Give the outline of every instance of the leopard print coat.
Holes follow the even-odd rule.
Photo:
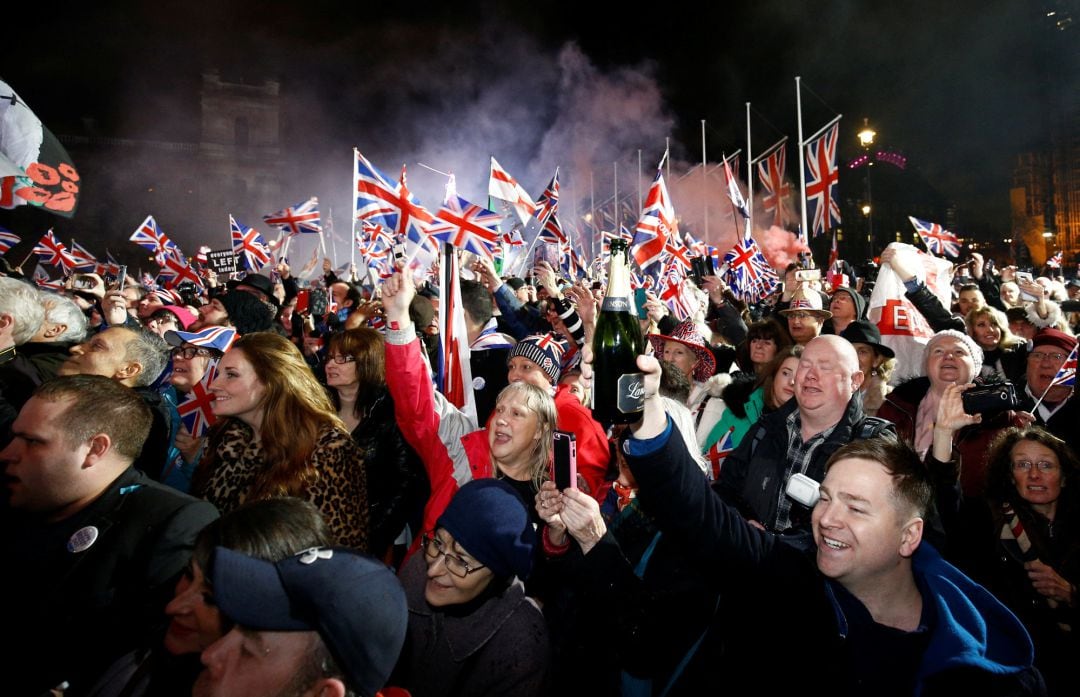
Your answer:
[[[368,509],[366,471],[362,453],[348,433],[328,427],[320,435],[308,461],[309,469],[300,495],[315,504],[340,545],[367,551]],[[259,477],[267,468],[261,448],[250,427],[237,419],[229,419],[217,433],[212,436],[209,451],[200,464],[198,494],[216,506],[223,515],[239,507],[247,500]]]

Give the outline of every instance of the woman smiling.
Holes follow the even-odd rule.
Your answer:
[[[510,384],[500,393],[486,431],[479,429],[474,419],[456,408],[433,388],[408,309],[415,292],[411,274],[407,269],[388,278],[382,288],[383,302],[389,329],[386,336],[386,374],[398,424],[407,441],[419,454],[428,475],[432,495],[425,507],[423,529],[431,530],[462,482],[489,477],[501,478],[518,492],[524,502],[531,500],[545,477],[550,462],[553,432],[557,417],[554,402],[545,390],[524,381]]]

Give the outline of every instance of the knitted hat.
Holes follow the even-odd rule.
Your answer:
[[[231,621],[254,631],[316,631],[344,673],[348,687],[360,695],[374,695],[385,686],[404,643],[408,619],[408,610],[404,590],[392,571],[379,561],[350,549],[338,548],[313,548],[275,563],[250,557],[220,546],[215,548],[211,569],[215,603]]]
[[[459,489],[437,522],[437,527],[445,529],[467,553],[492,570],[497,578],[516,577],[525,580],[531,572],[536,535],[525,504],[510,484],[498,479],[487,478],[470,481]]]
[[[229,321],[241,335],[263,331],[268,331],[272,329],[276,312],[272,306],[251,293],[243,290],[230,290],[222,296],[220,300],[228,315]]]
[[[553,334],[549,333],[532,335],[525,337],[514,346],[508,355],[507,362],[516,356],[521,356],[537,364],[553,384],[557,383],[560,375],[562,358],[565,351],[565,347],[562,341]]]
[[[654,353],[657,357],[662,357],[665,343],[669,341],[673,341],[684,345],[693,350],[698,359],[694,372],[693,379],[698,382],[703,382],[715,373],[715,357],[698,330],[693,320],[687,319],[677,325],[670,336],[657,334],[652,334],[647,337],[652,345]]]
[[[840,293],[845,294],[850,297],[854,305],[856,313],[855,319],[862,319],[865,317],[866,305],[866,299],[854,289],[846,286],[838,286],[833,293],[833,297]]]
[[[1051,346],[1059,349],[1068,354],[1077,346],[1077,339],[1059,330],[1051,328],[1048,328],[1039,330],[1035,335],[1033,341],[1033,347],[1044,346]]]
[[[969,380],[974,378],[979,375],[983,364],[984,356],[983,350],[975,341],[975,340],[964,333],[952,329],[940,331],[928,341],[923,356],[928,357],[932,348],[935,343],[945,337],[951,337],[963,342],[969,351],[974,364],[973,374],[969,376]]]

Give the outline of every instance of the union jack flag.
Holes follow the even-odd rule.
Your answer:
[[[730,427],[728,431],[710,447],[706,454],[712,468],[713,480],[719,479],[720,471],[723,461],[734,449],[734,445],[732,444],[734,427]]]
[[[534,215],[542,228],[548,220],[557,211],[559,200],[559,185],[558,178],[559,170],[557,166],[554,176],[545,190],[535,202],[536,208]]]
[[[942,256],[946,254],[955,258],[960,255],[960,242],[955,234],[945,229],[939,224],[925,221],[909,216],[910,221],[931,254]]]
[[[525,190],[492,156],[491,159],[488,195],[510,203],[519,219],[524,224],[528,222],[529,217],[533,215],[537,209],[537,204],[533,202]]]
[[[63,269],[65,273],[74,269],[78,262],[56,237],[50,228],[43,236],[33,250],[42,262],[47,263],[55,267]]]
[[[0,255],[4,254],[14,246],[18,244],[21,240],[18,236],[10,232],[11,231],[1,226],[0,227]]]
[[[839,203],[834,190],[839,178],[836,162],[836,148],[838,137],[838,122],[830,128],[817,139],[806,145],[806,159],[805,164],[807,205],[813,207],[813,221],[811,227],[813,237],[831,229],[833,225],[841,222]]]
[[[660,265],[663,260],[668,237],[678,233],[678,225],[661,170],[659,170],[649,190],[641,217],[635,227],[632,251],[634,257],[642,271],[647,273],[660,271]]]
[[[708,256],[708,246],[702,241],[696,239],[688,231],[684,231],[684,245],[694,254],[700,256]]]
[[[315,234],[322,232],[319,214],[317,197],[312,197],[307,200],[273,214],[263,217],[266,224],[277,227],[290,236],[304,233]]]
[[[44,267],[39,264],[35,266],[32,277],[35,283],[40,287],[52,290],[62,290],[63,284],[60,280],[53,281],[48,274]]]
[[[588,266],[580,249],[576,248],[571,243],[560,245],[560,265],[564,272],[571,278],[576,279],[587,274]]]
[[[217,421],[212,409],[215,396],[208,388],[216,375],[217,367],[217,360],[212,360],[208,366],[206,373],[200,382],[196,383],[192,388],[178,404],[177,409],[184,425],[192,436],[201,437]]]
[[[406,180],[406,169],[403,165],[399,181],[392,185],[389,178],[380,172],[358,151],[354,151],[356,155],[357,172],[357,186],[356,217],[361,220],[367,220],[379,223],[396,232],[399,237],[408,238],[419,244],[426,235],[427,226],[435,219],[408,190]]]
[[[77,262],[73,270],[82,273],[96,273],[100,265],[94,255],[72,238],[71,248],[69,252],[72,257]]]
[[[166,288],[174,288],[185,281],[189,281],[195,284],[199,288],[203,287],[202,281],[193,268],[186,261],[180,261],[171,256],[165,258],[163,266],[160,270],[159,274],[164,280],[164,284]]]
[[[735,295],[746,302],[756,302],[774,291],[779,282],[777,275],[760,250],[752,237],[746,235],[731,250],[724,255],[724,263],[728,265],[727,276],[727,283]]]
[[[685,246],[677,233],[670,236],[665,247],[665,252],[669,255],[668,259],[669,263],[674,263],[680,266],[684,269],[689,269],[693,266],[690,261],[689,254],[690,250]]]
[[[684,281],[686,277],[685,272],[678,264],[669,262],[665,268],[660,286],[660,298],[672,311],[676,318],[681,321],[686,319],[689,314],[689,307],[684,291],[686,290]]]
[[[548,217],[538,235],[539,240],[547,243],[556,244],[566,244],[569,238],[563,230],[557,214],[553,211]]]
[[[133,234],[129,240],[153,253],[156,263],[163,266],[166,258],[172,256],[178,260],[184,258],[178,246],[169,239],[159,228],[154,218],[150,214]]]
[[[271,262],[271,255],[266,241],[258,231],[240,224],[233,216],[229,215],[233,254],[240,260],[241,267],[257,272]]]
[[[1046,266],[1050,268],[1059,269],[1062,267],[1063,259],[1063,252],[1059,251],[1054,255],[1047,260]]]
[[[120,264],[107,248],[106,250],[106,263],[105,261],[106,272],[111,276],[115,277],[119,274]]]
[[[783,180],[786,167],[786,137],[773,146],[770,153],[757,164],[759,179],[766,192],[762,202],[765,211],[774,213],[774,225],[783,226],[783,201],[791,197],[791,185]]]
[[[736,179],[728,163],[728,159],[724,159],[723,165],[726,183],[728,190],[728,195],[733,205],[738,211],[744,219],[749,219],[750,213],[747,204]]]
[[[147,272],[143,272],[140,277],[140,285],[150,293],[158,288],[158,284],[154,276]]]
[[[1063,386],[1074,387],[1077,365],[1077,346],[1074,346],[1049,386]]]
[[[496,213],[476,204],[471,203],[455,194],[448,197],[443,206],[436,214],[434,221],[428,228],[427,233],[435,239],[488,258],[493,258],[493,248],[498,245],[499,234],[498,225],[502,217]]]
[[[364,220],[358,236],[358,248],[362,255],[369,258],[383,258],[389,256],[394,243],[392,234],[383,226]]]

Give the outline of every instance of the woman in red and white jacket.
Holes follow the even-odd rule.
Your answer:
[[[388,278],[381,288],[386,321],[386,377],[401,432],[420,457],[429,478],[431,494],[424,511],[422,532],[433,530],[436,522],[460,486],[474,479],[498,477],[510,484],[527,503],[532,501],[548,471],[551,456],[552,438],[557,418],[554,401],[546,392],[525,382],[511,384],[500,393],[487,429],[480,429],[476,423],[433,389],[417,334],[407,312],[415,292],[411,271],[407,269]]]

